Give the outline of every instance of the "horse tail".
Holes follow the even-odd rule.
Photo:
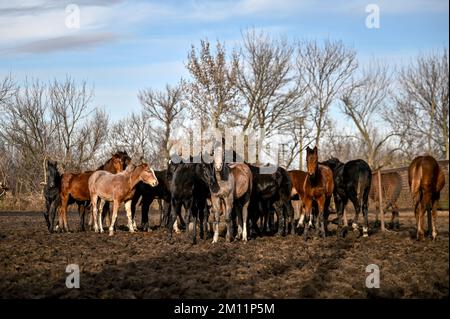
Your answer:
[[[368,172],[364,172],[359,174],[357,184],[357,197],[360,207],[362,208],[364,204],[367,200],[369,195],[371,182],[372,182],[372,176],[370,171]]]
[[[412,195],[414,203],[417,203],[420,199],[420,185],[422,177],[422,167],[421,165],[417,166],[419,167],[415,166],[412,169],[412,173],[410,177],[410,188]]]
[[[396,202],[398,199],[402,189],[403,185],[402,179],[400,175],[397,173],[396,172],[394,176],[393,174],[393,178],[390,182],[394,184],[394,188],[391,195],[389,199],[389,203],[390,207],[394,207],[393,206]]]

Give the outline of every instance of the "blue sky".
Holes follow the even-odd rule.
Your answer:
[[[137,92],[146,87],[161,88],[167,83],[174,84],[182,77],[188,77],[184,65],[191,44],[198,44],[200,39],[207,37],[211,41],[222,40],[230,50],[238,43],[242,31],[248,28],[263,29],[272,34],[286,36],[290,39],[340,39],[357,50],[360,62],[364,64],[376,59],[395,65],[406,64],[417,55],[448,46],[449,18],[448,0],[365,1],[357,0],[337,1],[290,0],[148,1],[133,1],[79,0],[61,1],[29,0],[20,2],[0,0],[0,78],[10,73],[19,81],[27,77],[36,77],[45,81],[70,75],[79,80],[86,80],[95,87],[94,105],[104,107],[113,120],[120,118],[139,108]],[[377,4],[380,9],[380,29],[369,29],[364,25],[367,14],[365,9],[368,4]],[[77,5],[80,11],[80,29],[66,28],[66,6],[71,3]]]

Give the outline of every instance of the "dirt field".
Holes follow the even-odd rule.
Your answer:
[[[346,239],[338,239],[334,236],[305,242],[302,237],[291,235],[284,238],[272,237],[258,238],[247,243],[235,242],[226,245],[222,237],[219,244],[212,245],[209,239],[192,246],[185,233],[174,235],[174,245],[166,242],[166,233],[162,230],[130,234],[121,226],[112,239],[106,234],[82,233],[48,234],[44,225],[44,217],[39,213],[0,212],[0,298],[7,298],[254,298],[440,298],[449,296],[449,212],[439,212],[439,234],[436,243],[429,239],[424,242],[414,240],[414,218],[412,214],[401,213],[401,231],[383,233],[379,232],[372,233],[370,238],[358,238],[351,233]],[[369,263],[379,265],[381,278],[379,290],[365,288],[366,267]],[[80,268],[80,289],[68,289],[65,285],[67,264],[78,264]],[[75,230],[79,219],[76,213],[71,213],[68,224]],[[122,212],[119,219],[119,225],[126,225],[126,218]]]

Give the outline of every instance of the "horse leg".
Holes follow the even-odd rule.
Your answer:
[[[237,221],[238,230],[237,232],[236,239],[240,240],[242,239],[243,229],[243,217],[242,208],[239,202],[237,200],[233,205],[234,214],[236,215]]]
[[[281,199],[275,204],[273,205],[277,214],[278,226],[277,236],[283,236],[287,233],[285,233],[286,227],[286,214],[284,204]]]
[[[62,230],[60,231],[64,231],[64,215],[66,215],[68,207],[69,195],[67,194],[61,194],[61,207],[59,211],[58,222],[59,228]]]
[[[436,220],[437,222],[437,209],[438,201],[436,200],[434,200],[432,206],[432,220],[431,224],[432,234],[432,239],[435,240],[436,240],[438,232],[437,231]],[[430,224],[429,227],[430,229]]]
[[[84,203],[78,203],[78,209],[80,221],[79,228],[80,231],[85,231],[85,225],[84,227],[85,219],[85,211],[86,209]]]
[[[363,199],[362,210],[364,217],[363,235],[363,237],[368,237],[369,220],[368,219],[368,201],[367,199]]]
[[[233,222],[232,218],[233,200],[233,192],[231,191],[228,197],[223,199],[225,210],[224,209],[225,215],[225,221],[227,225],[226,242],[231,242],[231,241],[233,234]]]
[[[99,228],[99,232],[102,233],[104,232],[103,225],[103,213],[105,204],[105,200],[104,199],[100,199],[99,207],[99,211],[100,213],[98,219]]]
[[[136,207],[138,200],[139,200],[139,196],[133,196],[131,200],[131,205],[130,205],[132,221],[133,221],[133,225],[135,225],[135,221]],[[141,220],[142,222],[142,217]]]
[[[114,234],[114,227],[117,217],[118,211],[120,204],[120,202],[116,200],[114,200],[113,205],[113,211],[111,223],[109,227],[109,236],[113,236]],[[131,215],[130,216],[131,218]]]
[[[98,224],[98,209],[97,205],[98,197],[97,195],[93,195],[91,198],[91,204],[93,212],[92,213],[94,224],[94,232],[98,232],[99,231]]]
[[[134,228],[132,216],[131,209],[131,200],[127,200],[129,201],[125,202],[125,208],[127,215],[128,221],[128,225],[129,231],[130,233],[134,233],[135,229]]]
[[[50,204],[49,213],[49,232],[52,233],[53,233],[54,230],[55,218],[58,208],[59,208],[56,201],[54,201]]]
[[[175,223],[180,210],[181,210],[181,203],[180,203],[176,201],[172,198],[171,201],[171,207],[170,214],[168,217],[168,239],[169,241],[172,240],[172,235],[174,226],[174,222]]]
[[[243,224],[242,239],[245,242],[249,241],[248,240],[247,226],[248,224],[248,210],[250,202],[250,196],[247,196],[247,198],[243,206],[242,207],[242,222]]]
[[[51,202],[48,200],[46,200],[46,207],[43,213],[44,214],[45,222],[46,220],[47,230],[48,228],[49,232],[51,232],[50,229],[49,210],[50,212]]]
[[[318,215],[316,221],[316,228],[318,231],[319,235],[325,238],[326,234],[325,232],[324,217],[325,205],[326,199],[325,195],[323,195],[317,200],[318,208]]]
[[[398,230],[399,228],[399,212],[398,207],[396,203],[395,203],[393,204],[392,205],[392,218],[393,228]]]
[[[103,205],[104,205],[102,209],[100,210],[102,218],[106,219],[105,220],[105,223],[108,228],[110,227],[111,223],[111,215],[110,206],[109,202],[104,202]]]
[[[152,198],[148,198],[142,197],[142,200],[141,205],[142,203],[141,210],[141,225],[143,230],[146,231],[150,231],[149,216],[148,216],[152,200],[154,200]],[[133,220],[135,226],[135,222],[133,218]]]
[[[359,233],[359,228],[358,224],[361,207],[358,200],[357,195],[353,195],[355,196],[351,196],[350,199],[353,204],[355,210],[355,214],[352,223],[352,227],[354,231],[358,231]]]
[[[419,206],[418,222],[417,235],[417,240],[421,241],[424,240],[424,217],[426,209],[426,205],[423,199],[422,199]]]
[[[313,202],[311,198],[305,198],[305,199],[303,203],[304,212],[303,216],[306,217],[310,218],[309,219],[308,223],[304,226],[303,235],[305,240],[309,239],[308,238],[308,235],[309,229],[312,225],[312,220],[311,216],[312,212],[312,208]],[[304,223],[304,218],[300,217],[301,225],[305,224]]]
[[[197,237],[196,239],[197,231],[197,218],[198,212],[192,212],[191,210],[191,215],[193,219],[193,235],[192,244],[196,244],[197,242]]]
[[[204,222],[205,212],[202,202],[202,205],[199,205],[198,208],[198,213],[200,232],[200,239],[205,239],[205,230],[204,228],[205,224]]]
[[[219,225],[220,219],[221,205],[221,201],[220,197],[212,195],[211,197],[212,209],[214,216],[214,232],[212,244],[213,242],[213,244],[218,242],[219,234]]]

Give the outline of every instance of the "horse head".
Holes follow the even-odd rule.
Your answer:
[[[314,147],[314,149],[309,148],[309,145],[306,150],[307,152],[306,156],[307,166],[307,170],[308,174],[312,177],[314,177],[318,168],[318,153],[317,146]]]
[[[44,172],[45,176],[45,181],[40,185],[43,185],[49,188],[53,188],[57,186],[57,184],[56,186],[57,181],[60,177],[57,167],[57,163],[56,161],[52,161],[45,158]]]
[[[215,168],[213,164],[214,163],[202,163],[200,164],[199,165],[200,171],[198,172],[200,179],[201,179],[209,186],[210,190],[214,193],[219,192],[220,188],[218,184],[217,179],[215,175]]]
[[[142,163],[142,164],[138,166],[142,168],[142,172],[140,174],[140,178],[143,182],[148,184],[153,187],[156,187],[158,184],[158,180],[153,169],[146,163]]]

